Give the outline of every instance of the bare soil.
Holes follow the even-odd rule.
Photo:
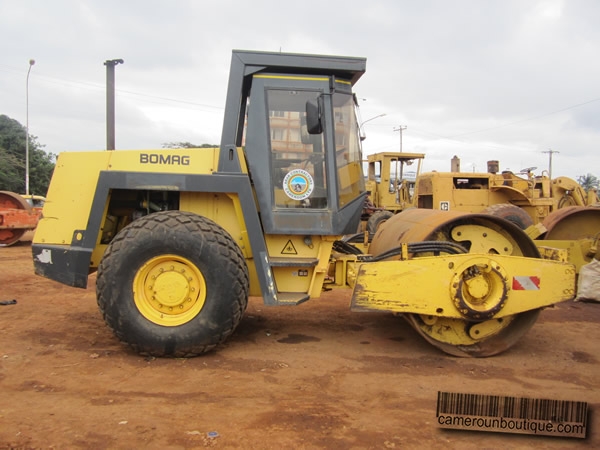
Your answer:
[[[34,275],[29,244],[0,248],[0,300],[17,300],[17,304],[0,306],[0,449],[12,448],[159,449],[185,449],[209,447],[250,449],[385,448],[539,448],[600,447],[600,304],[565,303],[543,311],[536,325],[509,351],[488,359],[463,359],[445,355],[425,342],[403,319],[391,315],[349,312],[349,290],[326,291],[322,297],[295,307],[265,307],[260,298],[251,298],[244,320],[232,337],[215,352],[193,359],[156,359],[139,356],[120,344],[104,324],[96,305],[93,275],[88,290],[70,288]],[[586,439],[564,438],[442,429],[436,422],[437,391],[531,397],[588,402],[591,410]]]

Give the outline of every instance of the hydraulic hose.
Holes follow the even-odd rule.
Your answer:
[[[407,243],[407,252],[412,254],[429,253],[434,253],[436,256],[442,253],[451,254],[469,253],[467,249],[461,245],[453,242],[443,241],[421,241],[423,242]],[[362,234],[357,235],[349,236],[348,238],[334,242],[333,249],[339,253],[346,254],[357,255],[359,261],[370,262],[380,261],[388,258],[402,254],[402,246],[391,249],[376,256],[363,254],[361,250],[349,243],[358,237],[362,236]]]

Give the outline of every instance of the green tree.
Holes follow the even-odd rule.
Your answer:
[[[599,182],[598,178],[590,173],[587,173],[589,174],[579,176],[577,177],[577,181],[587,193],[590,189],[594,188],[598,188],[599,186]]]
[[[25,193],[25,167],[26,129],[19,122],[4,115],[0,115],[0,189],[20,193]],[[36,136],[29,135],[29,164],[30,194],[46,195],[55,164],[56,155],[43,150],[44,146],[38,143]]]
[[[0,190],[14,191],[19,192],[21,186],[24,186],[24,176],[20,173],[25,171],[24,167],[24,162],[20,160],[9,152],[0,146]]]

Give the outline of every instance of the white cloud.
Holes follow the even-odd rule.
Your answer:
[[[167,141],[219,142],[231,52],[233,48],[258,50],[367,56],[367,72],[356,86],[364,119],[387,113],[366,126],[365,152],[399,149],[399,133],[392,130],[402,124],[408,127],[403,134],[403,150],[427,152],[426,169],[448,170],[451,156],[460,155],[464,167],[485,170],[487,159],[501,160],[501,168],[548,167],[547,149],[555,149],[553,173],[573,177],[589,172],[600,175],[598,154],[600,98],[600,62],[596,55],[600,40],[600,3],[593,0],[560,1],[476,0],[438,1],[348,0],[342,4],[308,0],[290,5],[268,0],[215,2],[142,0],[123,1],[34,0],[0,1],[0,83],[3,87],[0,112],[25,123],[25,77],[29,58],[37,59],[30,78],[30,130],[49,151],[104,148],[105,144],[105,59],[122,58],[126,63],[117,67],[117,147],[156,148]]]

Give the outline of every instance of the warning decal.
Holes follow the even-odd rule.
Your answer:
[[[288,240],[281,252],[281,254],[291,254],[296,255],[297,253],[297,251],[294,245],[291,240]]]
[[[512,290],[540,290],[540,281],[539,277],[535,276],[513,276]]]

